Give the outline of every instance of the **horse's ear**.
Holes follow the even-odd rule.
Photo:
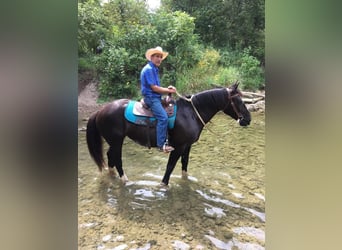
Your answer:
[[[236,91],[238,87],[239,83],[237,80],[230,88],[234,91]]]
[[[237,80],[234,85],[234,89],[237,90],[239,85],[239,82]]]

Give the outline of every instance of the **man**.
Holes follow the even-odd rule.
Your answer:
[[[153,113],[157,120],[156,134],[157,144],[158,149],[163,152],[168,153],[170,152],[175,149],[166,143],[167,136],[168,116],[161,103],[161,98],[163,94],[176,93],[176,88],[172,86],[166,88],[160,86],[159,70],[158,68],[163,60],[168,56],[168,52],[164,52],[161,47],[157,46],[159,47],[149,49],[146,51],[145,56],[149,62],[145,65],[140,74],[141,88],[142,95],[144,96],[144,101],[151,109]]]

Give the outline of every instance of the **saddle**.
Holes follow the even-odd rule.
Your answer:
[[[126,119],[131,122],[140,125],[144,125],[149,127],[153,127],[156,125],[156,121],[157,121],[153,114],[151,110],[147,105],[143,100],[137,101],[132,101],[134,100],[129,101],[129,102],[125,110],[125,114],[124,114]],[[162,104],[169,118],[168,123],[168,128],[171,129],[174,127],[175,119],[176,117],[177,105],[175,105],[175,101],[171,98],[169,97],[165,97],[167,98],[162,99]]]
[[[139,101],[130,100],[128,103],[124,113],[125,119],[130,122],[144,127],[143,132],[147,137],[147,145],[149,149],[151,146],[150,129],[155,127],[157,123],[157,120],[150,109],[143,100]],[[172,98],[168,96],[164,99],[162,99],[162,104],[165,110],[168,115],[168,129],[173,129],[175,123],[177,110],[177,106]]]
[[[133,114],[141,116],[151,117],[155,117],[154,116],[150,108],[144,101],[144,99],[141,99],[140,102],[136,102],[133,108]],[[168,96],[168,97],[162,99],[161,102],[164,109],[168,115],[168,117],[169,117],[173,116],[174,112],[174,106],[175,102],[172,98]]]

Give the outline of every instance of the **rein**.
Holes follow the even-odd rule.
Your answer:
[[[203,119],[199,113],[197,109],[193,103],[192,98],[195,96],[193,95],[192,94],[190,98],[185,97],[181,95],[176,91],[177,96],[181,98],[182,99],[187,100],[185,101],[190,102],[197,116],[203,125],[203,127],[208,129],[208,131],[209,131],[214,134],[214,135],[219,136],[218,134],[214,132],[209,128],[205,125],[207,125],[207,123],[205,123]]]
[[[224,108],[224,109],[230,104],[233,108],[234,112],[236,113],[239,119],[240,119],[243,117],[239,111],[237,109],[233,101],[233,98],[237,96],[241,96],[241,94],[239,90],[237,94],[231,95],[229,90],[230,89],[226,88],[228,95],[228,99],[230,103],[227,104]],[[182,99],[187,100],[185,101],[190,102],[196,114],[203,125],[204,126],[206,126],[206,124],[203,120],[194,104],[193,105],[192,99],[194,95],[191,96],[191,98],[187,98],[181,95],[180,95],[178,91],[176,91],[177,96],[181,98]]]
[[[187,98],[181,95],[176,91],[177,96],[178,96],[182,99],[187,100],[185,101],[190,102],[196,114],[203,125],[205,128],[206,124],[203,120],[194,104],[193,105],[192,97],[193,99],[194,95],[191,96],[191,98]]]

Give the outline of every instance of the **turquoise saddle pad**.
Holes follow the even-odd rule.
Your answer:
[[[154,117],[143,116],[134,114],[133,111],[134,106],[137,101],[130,100],[126,108],[124,115],[126,119],[130,122],[135,123],[133,124],[144,125],[155,124],[156,122],[156,118]],[[173,129],[174,127],[176,117],[177,109],[177,105],[174,105],[174,112],[172,116],[169,116],[168,121],[168,129]]]

